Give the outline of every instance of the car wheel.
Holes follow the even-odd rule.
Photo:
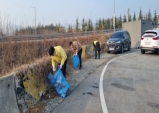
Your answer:
[[[158,51],[153,51],[154,54],[158,54]]]
[[[131,45],[129,43],[128,50],[129,52],[131,48]]]
[[[141,48],[141,53],[144,54],[145,54],[145,50],[142,50]]]
[[[122,54],[124,50],[123,48],[123,44],[122,43],[120,53]]]
[[[107,53],[109,53],[111,52],[107,50]]]

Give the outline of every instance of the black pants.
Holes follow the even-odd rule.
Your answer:
[[[97,53],[98,55],[98,59],[100,59],[100,43],[98,41],[95,46],[95,59],[97,59]]]
[[[100,50],[96,50],[95,48],[95,59],[97,59],[97,53],[98,55],[98,59],[100,59]]]
[[[79,68],[83,67],[82,66],[82,62],[81,58],[82,52],[82,48],[78,51],[77,55],[78,54],[80,60],[80,64]]]
[[[66,71],[67,59],[66,59],[64,63],[64,65],[63,65],[61,70],[65,78],[66,78]]]

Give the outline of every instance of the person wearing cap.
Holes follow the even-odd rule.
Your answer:
[[[76,41],[72,41],[74,42],[69,42],[69,46],[73,49],[74,53],[74,55],[78,55],[80,62],[79,69],[83,68],[82,67],[82,61],[81,57],[82,53],[82,47],[80,43]]]
[[[93,40],[93,45],[95,49],[95,59],[97,59],[97,53],[98,55],[98,59],[100,59],[100,53],[101,47],[100,49],[100,44],[96,39],[94,42]]]
[[[59,65],[60,65],[60,69],[61,69],[64,76],[66,79],[66,71],[67,57],[66,53],[62,47],[60,46],[54,46],[56,47],[50,46],[49,50],[49,54],[51,57],[52,61],[52,65],[53,71],[56,71],[58,67],[56,66]]]

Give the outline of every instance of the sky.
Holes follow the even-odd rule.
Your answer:
[[[155,10],[156,10],[158,15],[159,13],[159,7],[158,9],[159,0],[0,0],[0,23],[4,24],[8,21],[17,25],[26,26],[32,26],[35,22],[35,13],[36,15],[36,26],[39,23],[46,25],[53,23],[54,25],[59,23],[62,25],[66,26],[71,25],[75,25],[77,17],[80,24],[81,23],[83,18],[86,20],[91,19],[94,24],[97,20],[105,18],[110,18],[113,16],[114,12],[114,2],[115,4],[115,14],[118,18],[121,15],[123,17],[125,13],[126,15],[129,7],[130,11],[130,14],[133,15],[135,11],[137,18],[141,7],[143,14],[149,13],[148,12],[150,8],[153,15]]]

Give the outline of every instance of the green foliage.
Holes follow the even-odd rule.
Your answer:
[[[90,19],[88,20],[87,31],[93,31],[93,25],[91,20]]]
[[[85,25],[86,27],[85,22],[83,17],[82,22],[82,31],[84,32],[86,30]]]
[[[95,29],[98,30],[99,30],[99,25],[97,21],[96,20]]]
[[[73,32],[72,26],[69,24],[68,28],[68,32]]]
[[[136,21],[136,13],[134,11],[133,20],[134,21]]]
[[[100,18],[98,24],[99,24],[98,27],[99,25],[99,30],[102,30],[102,22]]]
[[[84,17],[82,20],[81,29],[80,27],[78,17],[76,19],[76,25],[74,29],[71,25],[68,26],[67,31],[70,32],[77,31],[75,32],[83,31],[81,32],[88,31],[93,31],[93,29],[100,30],[113,29],[113,18],[101,19],[96,20],[95,27],[93,24],[92,20],[90,19],[87,21],[85,21]],[[29,34],[35,34],[35,29],[36,31],[36,33],[39,34],[44,33],[44,31],[50,31],[45,33],[58,32],[62,32],[66,31],[64,27],[59,23],[60,24],[55,24],[51,23],[50,25],[46,25],[44,26],[40,23],[39,23],[36,28],[36,29],[33,27],[29,26],[25,28],[15,29],[15,34],[17,35],[24,34],[22,35]],[[143,20],[141,19],[152,21],[152,20],[156,22],[158,21],[157,14],[156,10],[155,10],[153,18],[151,12],[149,9],[148,13],[143,16],[141,8],[140,7],[139,15],[140,16],[136,17],[136,13],[134,11],[133,17],[130,15],[129,14],[128,21],[133,21],[131,20],[135,21],[140,19]],[[122,22],[127,22],[127,19],[125,14],[124,14],[122,19],[122,15],[121,14],[118,18],[117,16],[115,20],[115,26],[116,24],[115,28],[122,28]],[[3,34],[2,30],[0,33],[1,34]]]
[[[158,21],[157,17],[157,13],[155,9],[153,21],[157,22]]]
[[[122,19],[121,15],[120,15],[118,23],[118,28],[122,28]]]
[[[143,20],[143,17],[141,8],[140,8],[138,20]]]
[[[28,34],[26,35],[31,35],[35,34],[35,29],[36,31],[37,34],[42,34],[45,32],[43,31],[57,32],[64,32],[65,27],[64,29],[63,25],[62,27],[60,23],[55,25],[52,24],[52,23],[49,25],[43,26],[40,22],[37,27],[36,28],[36,29],[30,26],[29,26],[25,28],[16,29],[15,31],[15,35],[23,35]]]
[[[102,30],[106,29],[106,23],[104,18],[103,17],[102,24]]]
[[[106,21],[106,29],[111,29],[111,25],[109,17]]]
[[[123,22],[126,22],[127,21],[125,13],[123,17]]]
[[[152,20],[152,16],[150,10],[149,8],[149,10],[147,20],[150,21]]]
[[[77,16],[76,23],[76,32],[80,31],[79,30],[79,25],[78,18]]]
[[[132,21],[131,14],[129,14],[129,16],[128,21]]]
[[[118,20],[116,16],[115,19],[115,28],[118,28]]]

